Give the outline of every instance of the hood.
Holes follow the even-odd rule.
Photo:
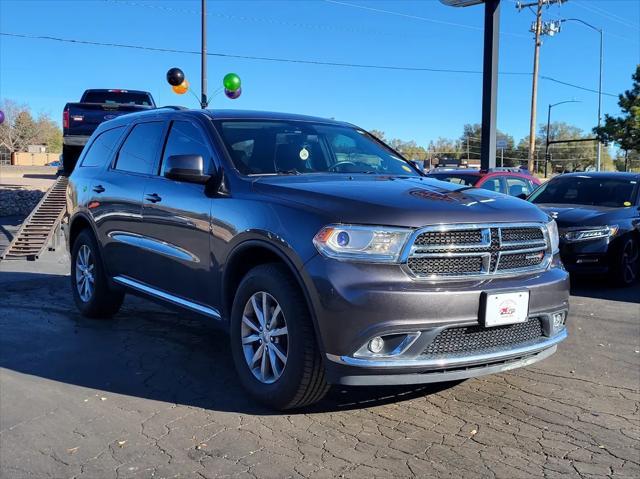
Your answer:
[[[266,176],[258,178],[253,185],[254,191],[322,213],[331,222],[362,224],[379,224],[391,226],[419,227],[430,224],[449,223],[532,222],[548,222],[548,216],[531,203],[515,198],[481,189],[470,188],[423,177],[395,177],[372,175],[313,174],[290,176]]]
[[[555,219],[560,228],[567,228],[581,226],[592,226],[607,225],[624,216],[625,212],[625,208],[617,208],[596,206],[567,204],[538,204],[538,206],[550,216]]]

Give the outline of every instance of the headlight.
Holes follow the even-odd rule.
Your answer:
[[[565,231],[563,234],[563,239],[568,242],[574,242],[585,241],[594,239],[607,238],[614,236],[618,230],[618,225],[612,225],[610,226],[606,226],[586,228],[582,229]]]
[[[393,263],[398,262],[401,253],[412,230],[377,226],[334,225],[330,225],[323,228],[315,235],[313,242],[319,252],[325,256],[336,259],[358,261]]]
[[[559,253],[559,236],[557,224],[555,220],[551,220],[547,225],[547,229],[549,237],[552,254]]]

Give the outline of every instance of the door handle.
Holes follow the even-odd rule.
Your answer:
[[[154,193],[153,194],[149,194],[145,195],[145,199],[148,201],[152,203],[156,203],[161,201],[162,199],[158,194]]]
[[[93,191],[97,193],[102,193],[106,190],[105,189],[102,185],[98,185],[94,187],[93,186]]]

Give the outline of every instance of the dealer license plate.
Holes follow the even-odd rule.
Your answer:
[[[529,294],[528,290],[527,291],[516,292],[493,294],[487,294],[486,298],[485,307],[484,323],[485,327],[491,327],[511,324],[525,322],[528,316]]]

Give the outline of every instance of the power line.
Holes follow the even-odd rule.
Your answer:
[[[315,65],[341,67],[401,71],[466,74],[482,74],[480,70],[422,67],[371,64],[363,64],[299,59],[276,57],[269,57],[250,55],[242,55],[218,52],[207,52],[207,56],[261,61]],[[4,32],[0,32],[0,36],[52,41],[85,45],[132,49],[165,53],[190,54],[200,55],[200,51],[186,50],[107,42],[101,42],[66,38],[44,35],[38,35]],[[597,94],[597,90],[590,89],[582,86],[563,81],[547,76],[540,76],[543,79]],[[528,76],[532,74],[527,72],[507,72],[499,72],[499,75]],[[617,98],[618,95],[602,92],[603,95]]]
[[[363,64],[309,60],[287,58],[232,54],[217,52],[207,52],[208,56],[224,57],[251,60],[319,65],[345,67],[377,69],[411,71],[419,71],[441,73],[478,74],[483,73],[478,70],[454,69],[422,67],[414,67],[385,65]],[[14,37],[45,40],[90,45],[144,50],[168,53],[197,54],[200,55],[199,51],[184,50],[117,43],[72,39],[50,36],[46,36],[0,32],[0,35]],[[521,72],[503,72],[504,75],[529,75],[529,73]]]
[[[288,26],[307,30],[311,29],[333,31],[335,32],[340,31],[359,34],[376,34],[393,35],[393,33],[376,30],[322,24],[318,24],[303,22],[292,22],[273,18],[263,17],[255,17],[243,15],[233,15],[215,11],[216,12],[207,12],[205,16],[220,18],[233,21],[238,21],[260,23]],[[178,8],[156,3],[142,3],[137,1],[125,0],[103,0],[107,2],[122,5],[152,9],[172,13],[184,13],[188,14],[201,15],[199,10],[184,8]]]
[[[627,21],[623,18],[611,13],[608,11],[595,6],[594,5],[588,6],[577,1],[571,2],[579,7],[596,14],[598,16],[607,18],[612,21],[633,29],[640,30],[640,25],[634,24]]]
[[[433,23],[438,24],[463,28],[479,31],[483,31],[483,27],[446,21],[410,14],[367,6],[350,3],[336,0],[323,0],[327,3],[330,3],[365,10],[396,16]],[[521,34],[508,32],[501,32],[504,34],[519,37],[528,38],[528,36]]]

